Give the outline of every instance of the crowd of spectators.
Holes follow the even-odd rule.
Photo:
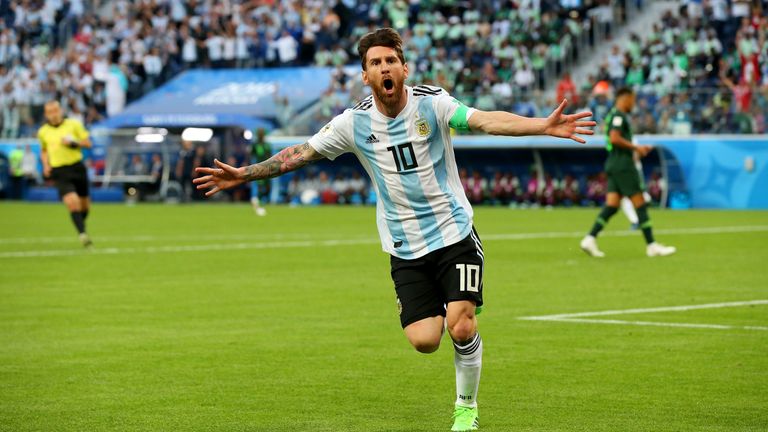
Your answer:
[[[713,0],[693,1],[680,2],[680,9],[667,11],[644,39],[633,33],[629,44],[621,48],[613,46],[611,52],[597,71],[578,87],[566,75],[558,86],[559,91],[577,93],[598,118],[603,118],[611,105],[610,90],[630,85],[638,91],[638,106],[634,114],[635,131],[639,133],[679,134],[702,133],[766,133],[765,113],[768,108],[768,19],[765,2],[745,0]]]
[[[340,65],[357,62],[356,40],[376,26],[393,26],[403,34],[413,79],[446,87],[471,104],[486,109],[509,108],[534,89],[542,89],[547,83],[546,65],[559,62],[572,47],[574,39],[591,25],[586,13],[572,17],[558,7],[556,2],[525,0],[485,0],[469,2],[416,0],[358,1],[226,0],[161,0],[100,2],[91,0],[0,0],[0,94],[4,137],[31,136],[42,119],[42,105],[47,99],[58,98],[69,114],[89,124],[120,112],[124,106],[187,68],[244,68],[277,66]],[[601,0],[599,8],[610,8],[608,0]]]
[[[512,171],[502,172],[498,171],[489,176],[484,175],[478,170],[460,169],[460,179],[466,195],[472,205],[499,205],[517,207],[594,206],[603,205],[607,188],[607,178],[604,172],[578,177],[569,173],[561,178],[545,173],[541,179],[535,170],[526,176],[519,176]],[[279,194],[281,203],[313,205],[320,204],[375,204],[375,195],[366,179],[357,172],[341,172],[331,175],[322,170],[318,172],[311,171],[294,175],[283,187]],[[653,204],[661,204],[663,190],[667,187],[658,171],[653,171],[647,182],[647,188]]]
[[[580,181],[574,174],[567,174],[560,179],[546,172],[540,177],[538,172],[532,170],[527,177],[521,177],[512,172],[496,172],[490,177],[483,176],[480,171],[460,169],[460,178],[466,195],[473,206],[482,204],[529,207],[582,206],[602,206],[607,189],[607,178],[604,172],[597,173],[583,177]],[[658,172],[654,170],[647,183],[647,188],[654,204],[660,204],[663,190],[667,186]]]
[[[363,204],[370,203],[369,198],[374,199],[374,195],[367,180],[358,171],[344,172],[338,172],[332,176],[322,170],[316,173],[310,169],[307,173],[293,175],[289,181],[286,188],[279,194],[281,202],[295,205],[302,204]]]
[[[605,34],[621,19],[621,1],[597,0],[578,10],[560,8],[561,2],[527,0],[481,0],[473,2],[416,0],[357,1],[227,0],[159,0],[102,2],[91,0],[0,0],[0,137],[32,136],[42,119],[42,104],[48,99],[60,99],[69,115],[90,124],[121,111],[124,106],[187,68],[240,68],[317,65],[337,67],[333,87],[325,96],[316,123],[321,123],[361,96],[352,92],[346,99],[335,96],[336,91],[350,92],[348,76],[342,72],[341,65],[356,63],[356,40],[376,26],[392,26],[402,33],[412,81],[443,86],[467,104],[486,110],[505,109],[524,115],[542,115],[552,105],[539,96],[563,70],[566,57],[578,53],[580,42],[593,41],[597,27]],[[680,11],[668,13],[644,39],[634,34],[626,49],[615,48],[597,72],[582,83],[572,83],[566,73],[558,87],[558,96],[571,95],[577,106],[591,108],[600,119],[610,106],[610,89],[623,85],[636,86],[641,97],[636,120],[639,130],[662,133],[709,132],[764,132],[768,82],[768,23],[759,0],[686,0]],[[296,113],[288,102],[276,95],[284,123]]]

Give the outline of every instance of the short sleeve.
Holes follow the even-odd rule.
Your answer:
[[[436,114],[439,120],[450,127],[457,130],[468,131],[470,130],[468,122],[470,118],[476,109],[468,107],[461,102],[451,96],[444,90],[441,93],[435,96],[434,105]]]
[[[318,132],[308,140],[309,145],[316,151],[328,159],[333,160],[340,155],[352,151],[353,143],[350,132],[353,114],[351,110],[346,110],[345,112],[335,117]]]
[[[608,131],[610,131],[616,129],[621,131],[622,130],[624,126],[624,122],[626,121],[622,115],[617,114],[612,117],[608,126]]]
[[[83,140],[89,138],[89,134],[82,123],[78,120],[72,119],[73,125],[73,135],[75,139],[79,140]]]

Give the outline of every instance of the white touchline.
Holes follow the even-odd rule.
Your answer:
[[[586,317],[608,316],[649,313],[685,311],[707,309],[764,305],[768,305],[768,300],[752,300],[748,301],[729,302],[692,305],[670,306],[666,307],[644,308],[587,312],[534,316],[519,317],[520,320],[585,323],[602,324],[627,325],[650,326],[696,328],[721,329],[739,329],[768,331],[768,327],[760,326],[739,326],[714,324],[680,323],[601,319],[591,319]]]
[[[191,252],[227,250],[249,250],[306,247],[328,247],[349,245],[380,244],[378,239],[365,237],[340,240],[328,239],[294,237],[283,234],[271,237],[272,241],[259,241],[259,236],[245,235],[241,236],[231,235],[213,235],[191,236],[183,238],[178,237],[144,236],[123,237],[122,241],[146,241],[179,239],[210,240],[220,240],[216,243],[188,245],[149,246],[141,248],[131,247],[110,247],[102,248],[96,247],[90,250],[77,249],[13,251],[0,252],[0,258],[26,258],[68,256],[112,255],[117,254]],[[736,233],[768,232],[768,225],[763,226],[726,226],[656,230],[657,233],[669,235],[715,234]],[[482,241],[505,241],[520,240],[578,238],[583,236],[585,232],[554,232],[491,234],[480,236]],[[37,242],[32,238],[12,238],[0,239],[0,243],[55,243],[64,237],[42,237],[42,241]],[[609,231],[601,235],[606,236],[637,236],[637,231]],[[224,243],[220,241],[231,240],[240,240],[240,243]],[[121,237],[104,237],[119,242]],[[68,237],[66,243],[74,243],[73,237]],[[98,245],[99,237],[94,235],[94,239]],[[253,242],[246,243],[242,242],[252,238]],[[297,239],[291,242],[291,238]]]

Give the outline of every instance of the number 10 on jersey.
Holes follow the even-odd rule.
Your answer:
[[[401,145],[387,147],[387,150],[391,152],[393,156],[398,173],[399,172],[416,168],[418,165],[412,143],[399,144]],[[408,154],[406,156],[406,150]]]
[[[460,287],[460,291],[479,292],[480,282],[480,276],[481,274],[479,265],[465,264],[457,264],[455,268],[459,270]]]

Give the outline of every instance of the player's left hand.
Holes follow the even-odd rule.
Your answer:
[[[587,141],[578,135],[593,135],[594,131],[586,128],[596,126],[596,122],[591,120],[587,121],[581,119],[592,117],[592,113],[588,111],[567,115],[562,112],[569,102],[565,98],[561,103],[546,119],[544,133],[551,136],[570,139],[583,144]]]

